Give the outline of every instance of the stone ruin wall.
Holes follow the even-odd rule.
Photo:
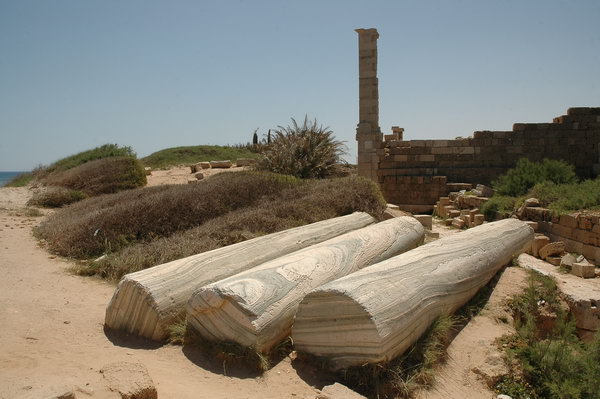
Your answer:
[[[565,115],[554,118],[553,123],[515,123],[512,131],[476,131],[472,138],[449,140],[396,140],[400,135],[386,135],[377,152],[378,156],[377,177],[387,201],[399,205],[408,210],[425,211],[430,209],[441,196],[445,196],[456,188],[452,183],[488,184],[514,166],[520,158],[527,158],[534,162],[546,158],[563,160],[575,166],[577,175],[581,178],[590,178],[598,175],[600,132],[600,108],[570,108]]]
[[[416,212],[430,211],[439,198],[450,192],[470,187],[466,183],[487,185],[514,166],[520,158],[527,158],[534,162],[546,158],[563,160],[574,165],[579,178],[592,178],[600,173],[599,147],[600,139],[600,108],[570,108],[565,115],[554,118],[553,123],[516,123],[511,131],[477,131],[471,138],[450,140],[403,140],[404,129],[394,125],[391,135],[382,135],[379,124],[379,103],[377,69],[377,42],[379,35],[376,29],[357,29],[359,57],[359,121],[356,131],[358,150],[358,174],[379,183],[387,201],[409,211]]]

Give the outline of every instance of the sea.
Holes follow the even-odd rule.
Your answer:
[[[0,171],[0,187],[2,187],[6,184],[13,178],[18,175],[26,172],[20,171]]]

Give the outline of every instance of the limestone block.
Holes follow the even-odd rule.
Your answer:
[[[414,215],[414,216],[423,226],[425,228],[429,230],[432,230],[432,216],[430,215]]]
[[[194,178],[188,178],[187,181],[188,184],[194,184],[198,182],[198,179]]]
[[[484,223],[485,219],[485,216],[482,214],[477,214],[475,215],[474,216],[474,225],[477,226],[478,226]]]
[[[295,312],[299,303],[309,291],[331,281],[414,248],[424,241],[424,228],[414,217],[405,216],[381,222],[337,237],[270,261],[228,278],[199,288],[191,297],[186,307],[188,325],[205,340],[212,341],[234,342],[245,347],[251,347],[262,352],[267,352],[290,334]]]
[[[246,158],[238,158],[236,161],[236,165],[237,167],[250,166],[256,164],[257,160],[256,159]]]
[[[460,212],[461,211],[453,209],[455,210],[451,210],[448,212],[448,216],[451,218],[456,218],[460,216]]]
[[[550,239],[546,236],[541,234],[536,234],[532,244],[532,255],[536,257],[540,256],[539,252],[541,248],[549,244],[550,243]]]
[[[456,217],[452,219],[452,226],[456,227],[457,228],[462,229],[465,225],[465,221],[457,217]]]
[[[116,362],[104,366],[100,371],[103,375],[108,385],[111,390],[120,394],[123,399],[157,399],[157,390],[144,365],[140,363],[122,362]]]
[[[204,179],[204,174],[200,172],[199,172],[195,174],[195,178],[198,180],[200,180]]]
[[[501,221],[485,224],[458,234],[447,236],[322,286],[309,293],[302,301],[298,309],[292,331],[292,339],[297,350],[327,359],[333,369],[342,369],[350,366],[390,361],[400,355],[414,343],[437,317],[447,312],[452,312],[461,307],[505,265],[530,242],[534,234],[531,228],[519,220],[507,219]]]
[[[538,232],[539,228],[539,226],[538,222],[530,221],[526,221],[527,224],[536,232]]]
[[[555,266],[560,266],[562,259],[562,257],[560,256],[547,256],[544,260],[549,263]]]
[[[539,249],[539,257],[543,259],[552,256],[561,256],[565,251],[565,246],[564,242],[560,241],[556,241],[548,244],[544,246]]]
[[[246,270],[273,259],[324,241],[375,222],[374,218],[365,213],[356,213],[349,215],[331,219],[271,234],[177,260],[127,275],[120,281],[106,310],[105,327],[156,340],[165,339],[168,327],[183,313],[185,304],[197,288]]]
[[[586,262],[584,263],[573,263],[572,267],[571,268],[571,273],[574,275],[584,278],[595,278],[595,265]]]
[[[193,164],[189,166],[191,171],[190,173],[195,173],[197,172],[197,168],[196,164]]]
[[[573,266],[573,264],[577,262],[577,259],[572,254],[568,253],[564,255],[561,258],[560,266],[569,269]]]
[[[210,162],[199,162],[198,165],[200,165],[200,168],[203,169],[209,169],[211,166]]]
[[[229,160],[221,160],[217,161],[210,161],[210,164],[211,168],[231,168],[232,166],[232,162]]]

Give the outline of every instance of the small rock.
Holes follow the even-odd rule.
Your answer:
[[[525,201],[523,205],[526,207],[540,207],[541,205],[540,201],[538,199],[534,198],[530,198],[526,200]]]
[[[204,174],[200,172],[199,172],[195,174],[196,179],[199,180],[205,179],[204,178]]]
[[[322,397],[330,399],[365,399],[365,397],[359,394],[343,385],[338,383],[333,383],[335,384],[325,386],[322,390]]]
[[[157,390],[144,365],[140,363],[121,362],[117,362],[106,365],[100,370],[107,382],[109,387],[112,391],[119,392],[123,399],[157,399]]]
[[[497,399],[512,399],[512,397],[508,395],[503,394],[499,394],[497,397]]]
[[[571,268],[573,264],[577,262],[577,258],[571,254],[569,253],[565,254],[567,255],[562,256],[560,264],[561,267],[569,268],[570,269]]]

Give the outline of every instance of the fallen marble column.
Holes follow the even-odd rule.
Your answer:
[[[323,284],[354,272],[360,269],[416,247],[424,239],[424,227],[413,217],[398,217],[351,232],[271,261],[244,272],[201,288],[192,295],[186,308],[188,327],[206,341],[233,342],[245,347],[250,347],[262,352],[267,352],[274,346],[290,335],[294,314],[299,303],[308,292]]]
[[[271,234],[203,253],[170,262],[124,276],[120,282],[106,310],[105,325],[109,328],[156,340],[161,340],[167,337],[167,327],[183,314],[186,302],[197,288],[246,270],[270,260],[366,226],[375,222],[374,218],[365,213],[354,213],[349,215],[331,219]]]
[[[322,286],[308,294],[299,305],[292,332],[292,340],[297,351],[325,358],[334,370],[369,363],[387,362],[400,355],[413,344],[439,316],[455,311],[466,303],[493,277],[495,273],[529,245],[534,235],[533,230],[525,223],[515,219],[508,219],[479,226],[438,240]]]

